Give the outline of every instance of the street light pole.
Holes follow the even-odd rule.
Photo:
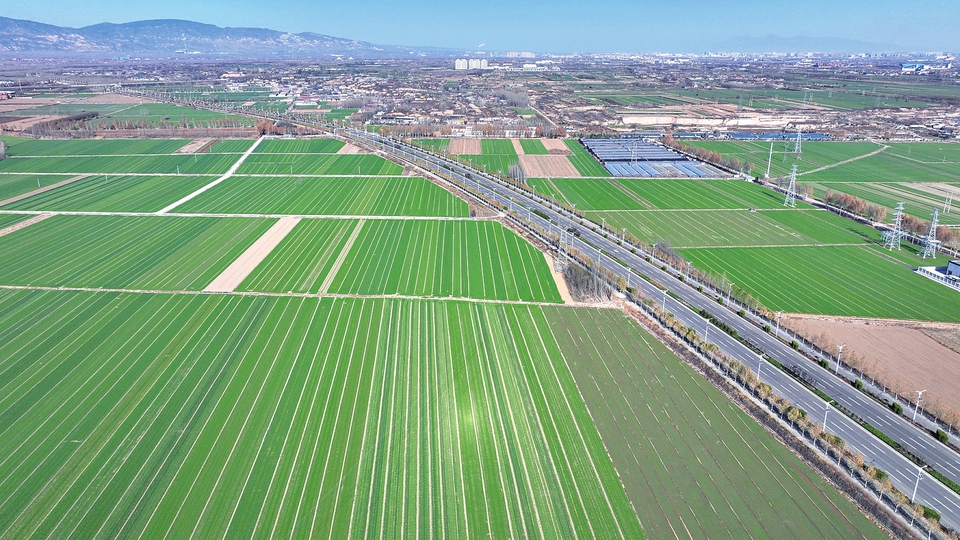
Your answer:
[[[825,409],[823,425],[823,431],[826,431],[827,427],[827,415],[829,411],[829,402],[825,402]]]
[[[922,391],[917,391],[918,395],[918,399],[916,404],[915,406],[915,410],[912,419],[912,421],[916,421],[915,420],[919,406],[920,403],[922,399],[922,394],[927,391],[925,390],[920,390]]]
[[[667,291],[665,288],[663,291],[662,309],[665,313],[665,303],[667,295]]]
[[[839,351],[836,360],[836,366],[835,373],[838,374],[842,355],[843,348],[845,347],[845,344],[843,344],[838,346]]]
[[[776,332],[775,337],[779,338],[779,334],[780,320],[782,312],[783,311],[778,311],[777,315],[777,319]]]
[[[625,245],[625,233],[626,229],[625,226],[622,230],[621,243]]]
[[[918,467],[918,471],[917,478],[915,485],[915,490],[914,488],[913,494],[911,498],[911,501],[915,501],[916,496],[920,479],[922,472],[922,467]]]

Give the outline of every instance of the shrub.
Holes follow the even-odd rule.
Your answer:
[[[863,389],[864,385],[862,381],[863,380],[858,379],[854,381],[853,385],[856,389],[861,390]]]
[[[798,350],[799,348],[799,344],[796,340],[792,340],[790,344],[791,348],[795,349],[793,350]]]
[[[723,305],[724,303],[724,301],[722,297],[718,297],[717,300],[718,304]]]
[[[949,442],[949,437],[947,433],[940,429],[937,429],[935,436],[939,441],[945,444]]]
[[[825,359],[820,359],[819,363],[821,367],[825,368],[829,368],[829,362]]]
[[[697,290],[698,290],[698,292],[702,293],[703,291],[703,287],[704,286],[700,285]]]
[[[939,522],[942,516],[935,510],[926,506],[921,505],[923,510],[923,517],[928,519],[932,519],[935,521]]]
[[[903,414],[903,408],[899,403],[895,402],[893,402],[890,407],[896,414],[901,415]]]
[[[769,324],[765,324],[763,328],[766,333],[769,333],[771,330],[771,328]]]
[[[745,317],[745,311],[744,309],[740,309],[738,312],[738,315],[741,317]]]

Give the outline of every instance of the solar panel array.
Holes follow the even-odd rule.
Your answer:
[[[710,166],[691,160],[680,154],[662,146],[633,138],[627,139],[608,138],[610,139],[582,139],[582,143],[604,166],[613,176],[622,177],[673,178],[707,178],[725,176],[722,172]]]

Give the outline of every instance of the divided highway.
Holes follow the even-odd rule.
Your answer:
[[[478,189],[485,195],[508,207],[518,210],[534,209],[537,213],[528,212],[530,220],[545,230],[556,232],[576,227],[581,236],[568,235],[570,245],[587,254],[595,255],[604,268],[629,280],[631,286],[638,286],[646,296],[664,304],[667,310],[685,325],[703,333],[725,353],[757,371],[763,381],[819,422],[826,420],[827,429],[843,438],[850,447],[862,453],[866,462],[887,472],[896,487],[910,497],[916,488],[915,501],[940,511],[944,525],[960,530],[960,496],[927,474],[921,474],[917,485],[919,468],[837,409],[830,407],[817,395],[737,340],[715,327],[707,329],[710,323],[687,306],[706,310],[735,330],[740,336],[788,368],[797,367],[810,375],[807,379],[841,406],[876,427],[949,478],[960,483],[960,455],[934,439],[930,435],[856,389],[848,382],[823,368],[762,329],[646,260],[644,252],[633,253],[579,223],[580,218],[550,208],[543,202],[504,182],[444,157],[392,139],[350,128],[338,128],[337,133],[439,174],[448,176]],[[679,302],[648,282],[631,273],[620,262],[662,284],[685,303]]]

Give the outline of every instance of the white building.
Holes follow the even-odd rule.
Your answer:
[[[464,70],[468,69],[468,60],[464,59],[456,59],[455,62],[455,69],[458,70]]]

